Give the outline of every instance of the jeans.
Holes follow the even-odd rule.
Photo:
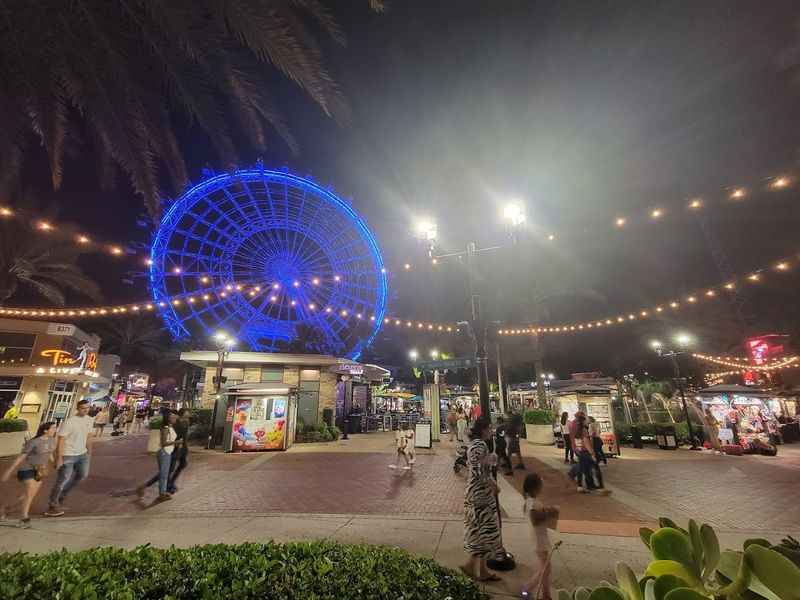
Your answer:
[[[59,506],[64,500],[71,489],[80,481],[88,477],[90,465],[89,453],[85,453],[80,455],[66,456],[63,457],[63,464],[58,470],[56,482],[53,487],[50,496],[50,506]]]
[[[578,470],[577,479],[578,485],[586,488],[587,489],[595,489],[596,487],[592,474],[595,469],[596,465],[588,450],[583,449],[578,451]],[[599,483],[602,487],[602,482]],[[599,473],[599,468],[597,470]]]
[[[157,456],[158,472],[145,483],[143,487],[148,487],[158,482],[160,495],[165,495],[168,491],[168,486],[172,455],[174,453],[167,453],[163,448],[158,451]]]
[[[565,462],[570,461],[571,462],[575,460],[574,452],[572,448],[570,435],[567,433],[562,433],[562,438],[564,442],[565,454]]]
[[[172,454],[170,470],[171,474],[169,478],[168,486],[168,490],[171,494],[175,489],[175,483],[181,473],[186,467],[188,464],[188,449],[182,446],[175,450]]]
[[[601,438],[597,437],[592,438],[594,452],[597,459],[598,465],[601,460],[604,464],[608,464],[607,459],[603,451],[603,442]]]

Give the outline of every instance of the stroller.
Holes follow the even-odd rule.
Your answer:
[[[461,442],[456,449],[456,458],[453,467],[455,473],[458,474],[462,468],[467,467],[467,444]]]

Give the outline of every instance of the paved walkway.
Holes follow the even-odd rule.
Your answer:
[[[32,530],[4,528],[0,537],[0,551],[42,552],[62,548],[78,549],[107,544],[128,547],[144,544],[189,546],[202,543],[331,538],[340,541],[395,545],[431,557],[452,568],[463,562],[462,539],[463,476],[452,473],[453,446],[444,441],[431,450],[420,450],[414,471],[392,471],[386,467],[395,458],[391,435],[371,434],[332,444],[296,445],[290,452],[230,455],[194,449],[179,493],[169,502],[153,505],[154,489],[143,504],[123,494],[155,470],[155,459],[145,453],[145,435],[102,442],[96,446],[90,479],[78,486],[67,502],[68,516],[56,519],[35,519]],[[556,449],[523,445],[526,466],[544,475],[546,501],[560,504],[563,517],[553,538],[564,542],[553,562],[555,586],[571,588],[613,578],[614,562],[624,560],[640,571],[647,562],[647,554],[637,536],[638,527],[664,514],[682,522],[692,514],[723,529],[723,543],[735,548],[747,537],[767,532],[798,535],[798,508],[785,501],[800,472],[800,451],[783,449],[777,460],[757,457],[719,457],[704,453],[623,450],[623,458],[612,460],[604,472],[612,497],[579,496],[564,474],[566,467]],[[525,471],[517,471],[512,479],[500,479],[505,546],[518,557],[519,567],[488,589],[498,597],[517,594],[520,584],[531,575],[532,553],[519,490]],[[36,508],[44,509],[48,480]],[[12,492],[8,483],[0,486],[1,496]]]

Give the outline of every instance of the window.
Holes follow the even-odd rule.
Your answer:
[[[7,366],[15,363],[18,364],[29,363],[36,336],[32,334],[4,332],[0,334],[0,365]]]
[[[317,369],[301,369],[299,377],[300,381],[320,381],[320,371]]]
[[[261,382],[283,382],[283,367],[262,367],[261,372]]]

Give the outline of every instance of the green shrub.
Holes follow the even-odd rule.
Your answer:
[[[333,424],[333,415],[334,413],[332,408],[324,408],[322,414],[323,422],[330,426]]]
[[[558,600],[711,600],[800,600],[800,544],[791,538],[786,538],[777,546],[764,539],[745,540],[742,551],[721,550],[715,531],[708,524],[700,524],[690,519],[686,528],[682,528],[670,519],[662,517],[656,530],[640,528],[640,536],[653,558],[640,578],[622,561],[616,564],[617,587],[603,581],[593,590],[578,588],[572,593],[565,590],[558,590]]]
[[[546,425],[552,425],[554,421],[554,416],[552,411],[543,409],[533,409],[525,411],[523,418],[525,424]]]
[[[408,600],[456,598],[462,600],[489,600],[473,581],[427,558],[417,557],[397,548],[361,545],[347,545],[324,541],[317,542],[226,545],[216,544],[185,549],[171,548],[167,550],[144,546],[129,550],[107,547],[75,552],[61,551],[40,555],[16,554],[0,554],[0,596],[6,600],[41,600],[54,598],[183,599],[214,598],[303,600],[309,598],[329,600],[402,598]]]
[[[191,412],[190,421],[190,425],[188,439],[193,442],[199,442],[204,444],[208,439],[211,432],[211,427],[212,409],[197,409]]]
[[[334,426],[328,426],[324,424],[318,426],[310,425],[306,425],[298,429],[296,434],[295,441],[299,443],[326,442],[334,441],[338,440],[341,434],[340,430]]]
[[[21,418],[7,419],[2,418],[0,421],[0,433],[27,431],[28,427],[28,423],[27,420]]]

